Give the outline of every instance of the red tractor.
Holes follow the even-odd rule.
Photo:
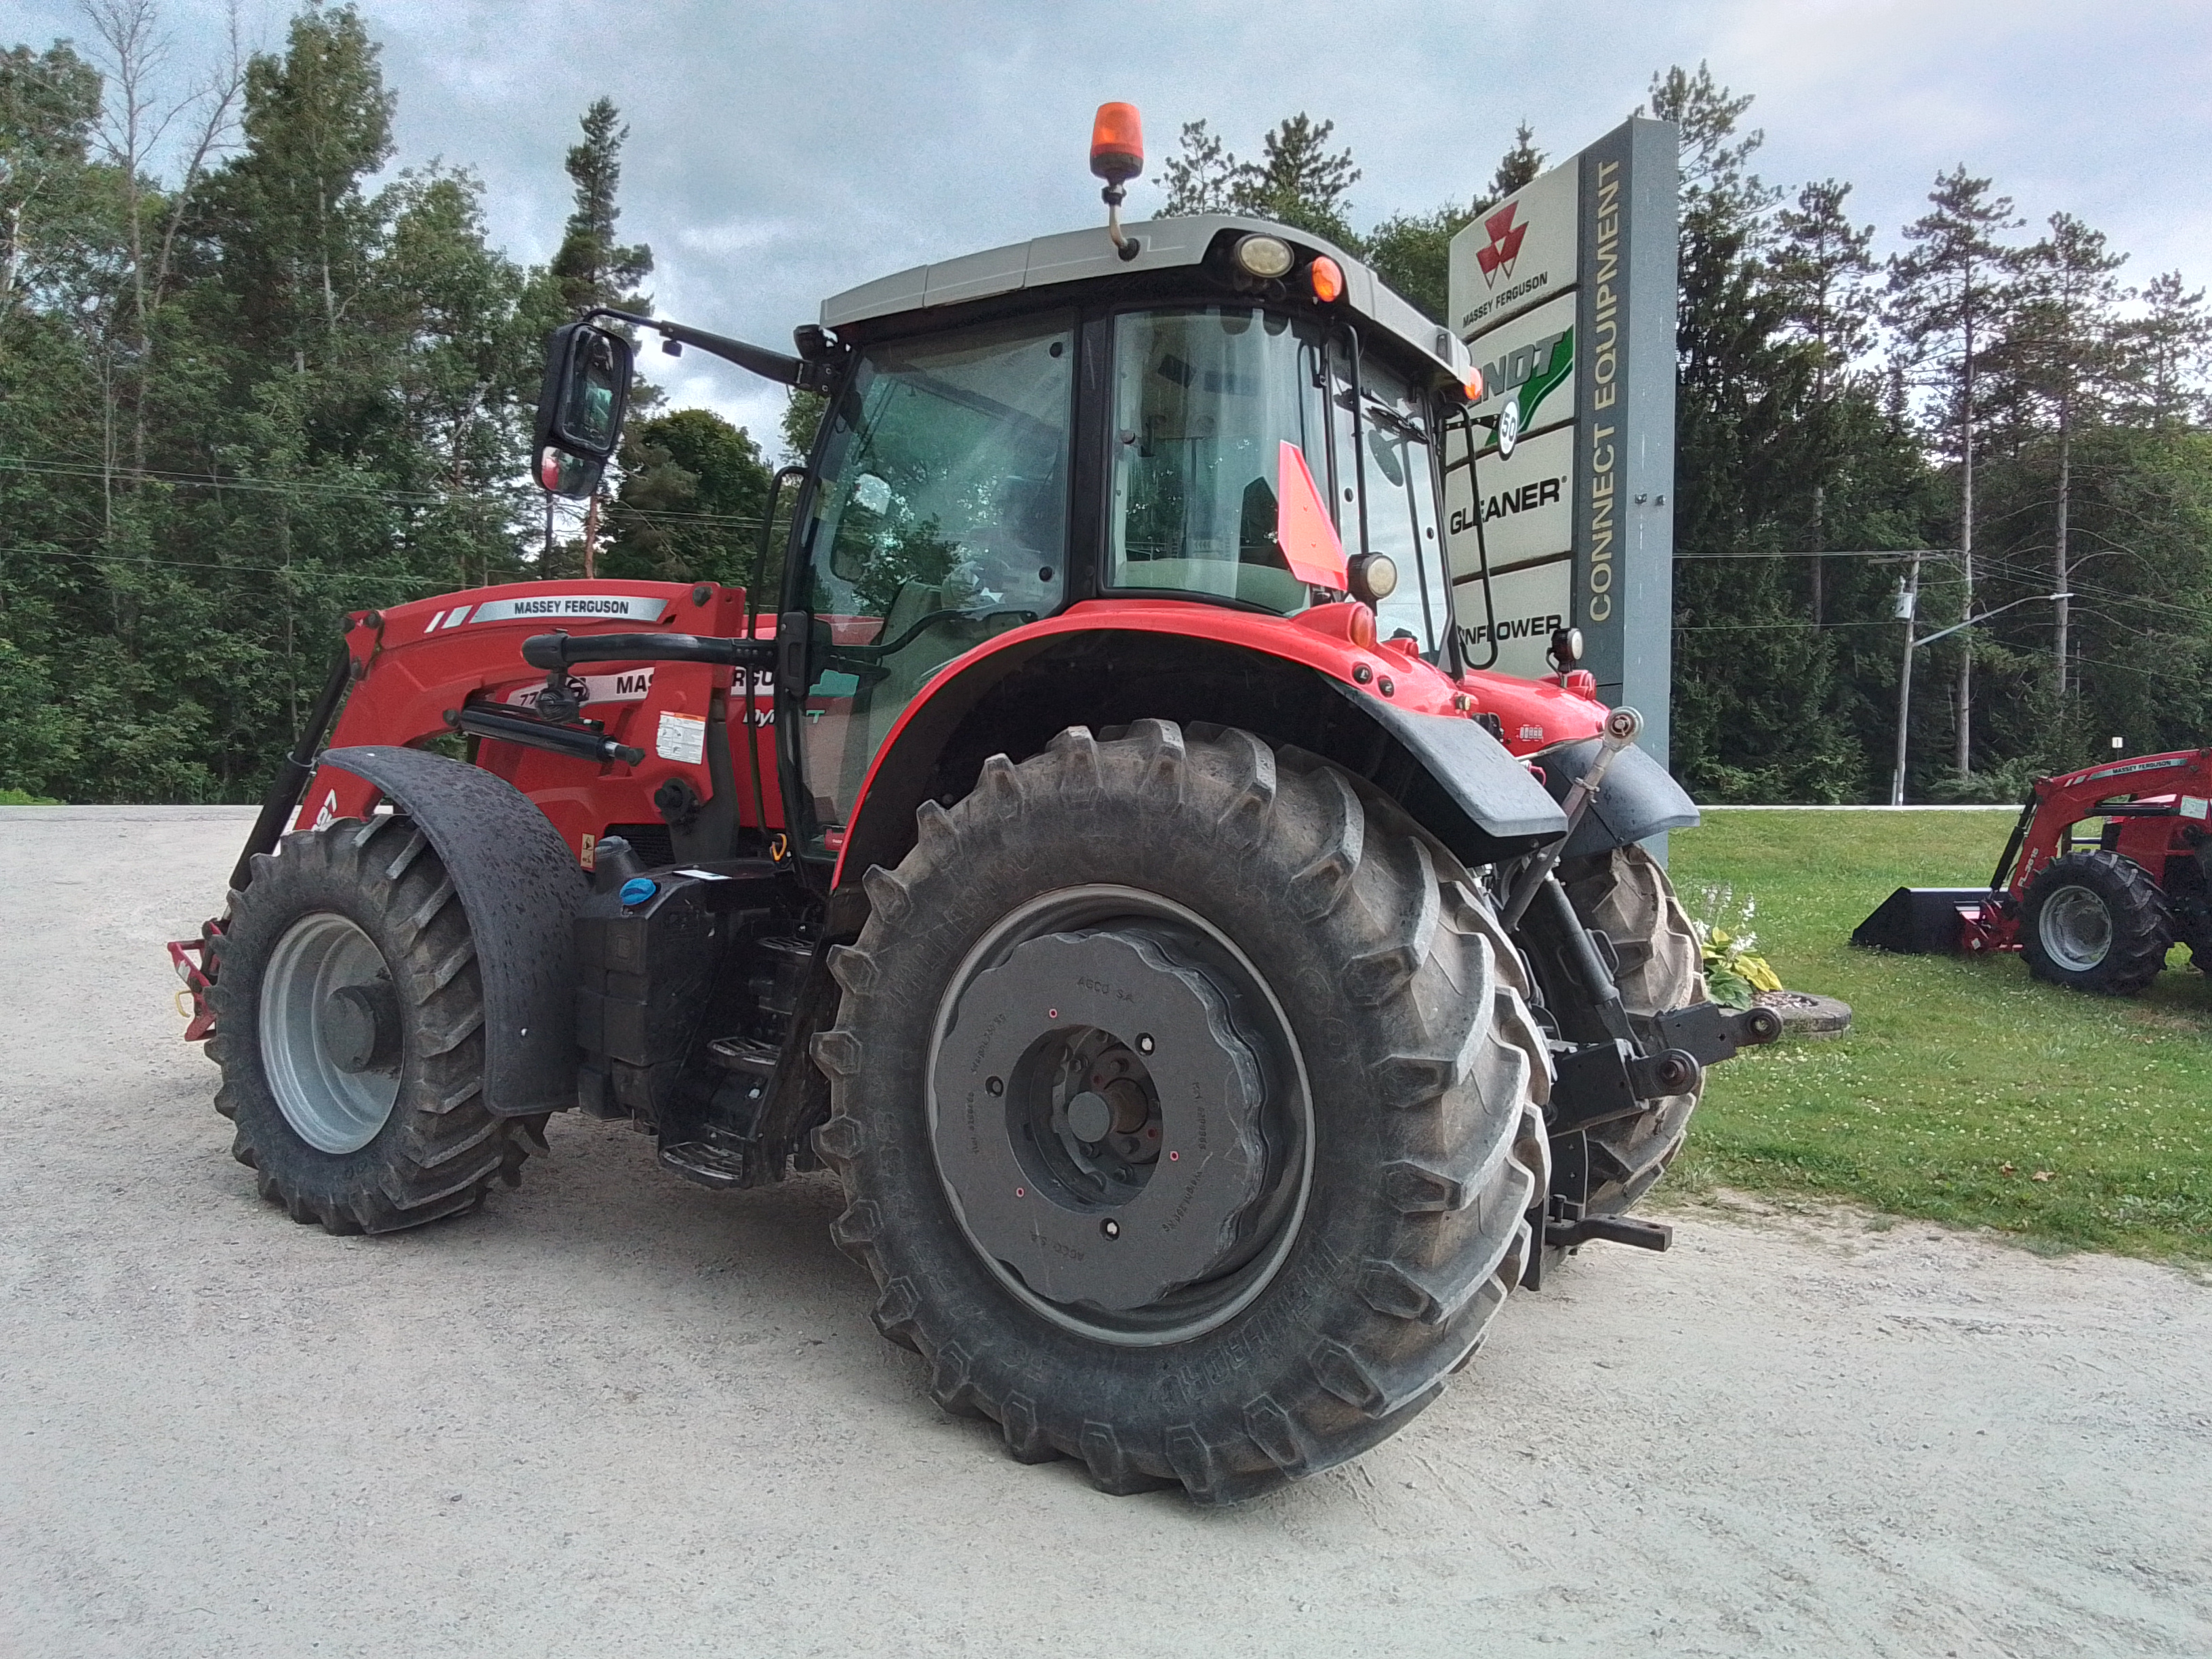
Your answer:
[[[1480,383],[1462,347],[1339,250],[1277,223],[1208,216],[1052,236],[896,275],[830,299],[789,356],[668,322],[599,311],[553,337],[536,451],[546,488],[586,493],[617,447],[638,328],[828,398],[797,492],[778,587],[554,580],[457,592],[349,617],[328,684],[234,871],[226,912],[173,953],[196,997],[239,1158],[295,1219],[341,1232],[397,1230],[472,1207],[563,1109],[635,1123],[675,1172],[715,1188],[748,1188],[828,1164],[846,1191],[834,1237],[875,1276],[877,1327],[924,1357],[939,1403],[995,1420],[1018,1459],[1078,1456],[1110,1492],[1177,1482],[1202,1500],[1232,1501],[1357,1455],[1419,1411],[1480,1343],[1498,1304],[1560,1252],[1602,1238],[1663,1249],[1668,1230],[1626,1214],[1677,1150],[1707,1066],[1780,1026],[1705,1000],[1696,942],[1644,838],[1697,822],[1696,809],[1556,641],[1557,679],[1515,681],[1474,667],[1442,550],[1443,444]],[[1114,204],[1133,166],[1109,107],[1094,159]]]
[[[2200,969],[2212,962],[2212,750],[2197,750],[2109,763],[2036,781],[1986,889],[1896,890],[1852,934],[1856,945],[1911,953],[2021,951],[2035,977],[2073,988],[2122,996],[2142,993],[2163,968],[2170,946],[2185,942]],[[2076,837],[2076,827],[2094,819],[2102,825],[2092,838]]]

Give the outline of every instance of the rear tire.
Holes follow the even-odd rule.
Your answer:
[[[1330,766],[1233,730],[1146,720],[1102,739],[1073,727],[1018,766],[999,756],[956,807],[923,806],[917,845],[896,869],[868,872],[872,915],[856,945],[830,957],[844,994],[837,1025],[815,1042],[835,1106],[817,1141],[850,1200],[834,1236],[877,1279],[877,1327],[928,1361],[931,1394],[948,1411],[995,1419],[1016,1458],[1081,1457],[1099,1489],[1121,1493],[1176,1481],[1202,1502],[1234,1502],[1357,1455],[1419,1413],[1480,1344],[1532,1249],[1528,1212],[1547,1185],[1547,1052],[1522,1000],[1519,959],[1472,886],[1390,805]],[[1182,1210],[1122,1229],[1141,1199],[1084,1210],[1052,1140],[1025,1116],[1036,1070],[970,1062],[991,1043],[1031,1056],[1066,1037],[1061,1015],[1152,1054],[1152,1041],[1112,1026],[1124,988],[1164,1006],[1194,979],[1226,1019],[1157,1028],[1162,1144],[1200,1147],[1195,1169],[1152,1170],[1188,1207],[1209,1166],[1254,1170],[1243,1207],[1224,1206],[1223,1266],[1142,1300],[1075,1293],[1125,1262],[1190,1250]],[[1264,1079],[1238,1110],[1171,1085],[1170,1041],[1252,1057]],[[1139,969],[1020,977],[983,997],[994,973],[1108,943]],[[970,1173],[969,1146],[1030,1148],[1011,1195]],[[1053,1131],[1108,1110],[1095,1093],[1051,1109]],[[1166,939],[1166,967],[1140,969],[1147,931]],[[965,1088],[960,1066],[992,1071],[991,1089]],[[1018,1271],[1028,1237],[1059,1240]],[[1111,1093],[1145,1069],[1121,1059]],[[1215,1125],[1206,1142],[1188,1136],[1194,1118]]]
[[[1617,983],[1624,1006],[1632,1019],[1649,1019],[1661,1013],[1709,1000],[1698,939],[1665,871],[1642,846],[1630,844],[1585,861],[1565,879],[1571,902],[1586,927],[1605,933],[1620,964]],[[1641,1115],[1587,1130],[1589,1174],[1585,1213],[1613,1216],[1626,1212],[1657,1182],[1682,1146],[1702,1091],[1703,1082],[1692,1091],[1657,1100]]]
[[[279,854],[259,856],[216,945],[216,970],[209,997],[217,1020],[208,1049],[223,1072],[215,1106],[237,1127],[233,1156],[256,1172],[258,1191],[298,1220],[340,1234],[392,1231],[475,1208],[495,1176],[514,1184],[527,1152],[519,1121],[493,1116],[482,1098],[483,1006],[470,927],[452,882],[424,834],[404,817],[386,814],[284,837]]]
[[[2175,931],[2166,896],[2142,866],[2119,854],[2097,848],[2069,854],[2046,866],[2032,878],[2024,895],[2021,934],[2023,954],[2034,977],[2071,988],[2113,996],[2139,995],[2161,970]]]

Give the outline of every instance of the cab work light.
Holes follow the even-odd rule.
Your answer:
[[[1251,276],[1265,279],[1280,278],[1291,270],[1295,258],[1291,246],[1278,237],[1260,234],[1244,235],[1234,246],[1233,258],[1239,268]]]

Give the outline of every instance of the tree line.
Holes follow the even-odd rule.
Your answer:
[[[767,476],[754,441],[708,411],[657,412],[650,386],[623,459],[622,501],[556,515],[529,482],[528,436],[547,331],[590,305],[645,306],[652,252],[617,235],[622,123],[611,102],[591,105],[565,161],[574,205],[550,264],[522,268],[487,240],[481,181],[465,168],[414,167],[384,182],[396,100],[356,9],[312,8],[292,18],[282,50],[180,64],[154,0],[86,0],[87,40],[0,52],[0,789],[75,800],[240,800],[258,796],[324,678],[343,614],[471,585],[580,574],[742,576]]]
[[[526,448],[546,331],[591,304],[647,308],[652,249],[620,237],[622,118],[606,99],[589,106],[563,162],[574,202],[552,261],[525,268],[489,243],[480,180],[465,168],[421,167],[386,178],[395,99],[354,9],[313,7],[292,19],[281,49],[179,63],[154,0],[85,0],[86,39],[0,54],[0,789],[80,800],[228,800],[257,795],[319,682],[343,613],[474,584],[583,574],[746,581],[755,570],[773,455],[803,449],[818,408],[799,398],[768,447],[707,410],[665,410],[647,385],[605,499],[552,510],[529,482]],[[1916,654],[1910,717],[1912,799],[2008,797],[2035,771],[2081,763],[2116,733],[2133,750],[2205,741],[2212,495],[2205,296],[2170,272],[2131,289],[2103,234],[2064,211],[2031,229],[1990,179],[1947,172],[1886,259],[1837,179],[1782,191],[1758,177],[1748,107],[1702,68],[1655,76],[1645,109],[1682,128],[1674,763],[1687,784],[1713,799],[1843,800],[1887,798],[1908,586],[1921,633],[1988,616]],[[1160,175],[1166,211],[1252,211],[1329,236],[1440,319],[1450,237],[1547,164],[1525,124],[1480,191],[1358,229],[1352,198],[1362,173],[1329,123],[1297,113],[1243,160],[1203,121],[1187,125]]]

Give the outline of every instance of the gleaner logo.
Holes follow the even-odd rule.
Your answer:
[[[1477,252],[1477,262],[1488,287],[1494,287],[1499,271],[1510,277],[1528,230],[1527,223],[1514,223],[1518,204],[1510,204],[1485,220],[1485,229],[1489,239],[1487,245]]]

